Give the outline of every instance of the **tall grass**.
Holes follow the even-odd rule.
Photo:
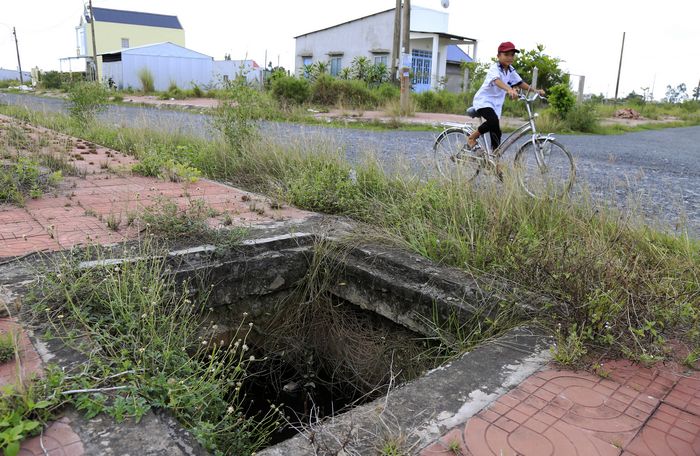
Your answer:
[[[548,297],[550,305],[543,309],[545,323],[562,325],[564,333],[575,332],[586,344],[635,359],[651,359],[665,355],[667,338],[677,338],[692,347],[699,347],[700,333],[700,245],[686,235],[673,236],[633,222],[585,196],[570,200],[536,200],[529,198],[507,177],[505,185],[492,188],[485,186],[470,187],[466,182],[428,177],[419,180],[411,170],[401,169],[388,173],[374,159],[351,165],[333,146],[320,143],[280,144],[258,140],[249,142],[243,150],[230,151],[226,143],[212,143],[180,137],[167,137],[147,131],[115,130],[105,126],[84,131],[81,135],[99,143],[99,138],[112,139],[107,145],[132,152],[156,143],[165,151],[186,147],[190,152],[187,159],[210,177],[223,179],[245,188],[270,194],[301,207],[327,213],[347,216],[372,225],[391,239],[435,261],[479,274],[493,274]]]
[[[154,79],[153,75],[148,68],[144,67],[137,73],[137,75],[141,84],[143,92],[147,94],[155,91]]]

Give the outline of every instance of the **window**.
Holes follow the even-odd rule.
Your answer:
[[[342,56],[331,56],[330,59],[330,74],[333,76],[338,76],[342,67]]]
[[[313,63],[313,57],[311,56],[302,56],[302,68],[304,72],[304,77],[307,78],[310,76],[308,69]]]
[[[387,66],[388,66],[388,55],[386,54],[382,54],[380,55],[375,55],[374,58],[374,65],[383,64]]]
[[[122,49],[125,49],[130,47],[129,44],[129,39],[127,38],[121,38],[121,45]]]

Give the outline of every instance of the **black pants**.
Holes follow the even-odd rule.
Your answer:
[[[478,128],[478,130],[482,135],[488,132],[491,134],[491,149],[494,150],[500,145],[502,134],[499,119],[494,109],[489,107],[485,108],[477,109],[477,114],[486,120]]]

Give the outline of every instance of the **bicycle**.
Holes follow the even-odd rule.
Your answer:
[[[526,103],[529,120],[506,137],[495,151],[491,150],[490,143],[484,135],[477,138],[477,145],[470,149],[467,145],[467,138],[474,131],[474,127],[468,124],[458,126],[446,124],[447,128],[438,135],[433,146],[433,150],[438,171],[445,177],[452,177],[455,172],[459,173],[471,182],[483,171],[494,173],[501,181],[503,176],[500,165],[500,160],[504,153],[520,139],[530,133],[532,137],[519,147],[514,159],[515,176],[525,192],[532,197],[540,197],[545,195],[558,197],[568,193],[575,179],[575,166],[571,153],[550,134],[543,135],[537,132],[535,122],[537,115],[532,106],[533,102],[539,98],[545,98],[536,93],[530,97],[521,93],[518,98]],[[466,114],[473,118],[479,117],[474,108],[470,107]]]

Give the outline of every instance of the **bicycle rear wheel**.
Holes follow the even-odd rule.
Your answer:
[[[521,185],[530,196],[538,198],[545,197],[560,197],[568,193],[575,179],[575,167],[571,153],[560,143],[555,140],[546,138],[539,138],[534,141],[529,141],[521,146],[517,152],[514,160],[516,174]],[[542,164],[538,163],[536,152],[541,154]]]
[[[478,174],[481,167],[479,157],[472,151],[467,148],[467,142],[468,134],[463,128],[448,128],[440,134],[436,140],[433,147],[434,156],[437,168],[440,174],[445,177],[452,178],[456,176],[460,176],[469,181],[473,180]]]

